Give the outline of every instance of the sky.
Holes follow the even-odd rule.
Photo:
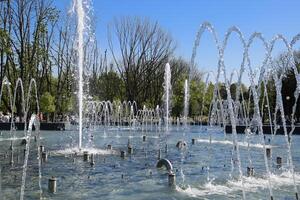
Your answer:
[[[232,26],[238,26],[246,39],[255,31],[262,32],[267,41],[270,41],[274,35],[279,33],[284,35],[289,41],[298,33],[300,33],[300,0],[190,0],[93,0],[94,17],[96,18],[96,36],[100,46],[103,51],[108,48],[107,41],[107,26],[116,18],[124,16],[136,16],[145,17],[154,22],[158,22],[163,29],[171,34],[177,46],[175,54],[189,61],[191,56],[196,34],[201,24],[206,21],[210,22],[214,27],[220,40],[224,40],[223,39],[227,29]],[[216,50],[211,36],[206,32],[201,40],[196,59],[196,61],[201,71],[207,71],[216,68],[217,58]],[[238,39],[235,34],[230,40],[225,55],[225,64],[229,70],[238,69],[242,59],[242,49]],[[257,42],[250,51],[252,62],[253,65],[258,67],[262,61],[264,56],[264,50],[261,43]],[[57,5],[60,9],[65,10],[70,6],[72,0],[54,0],[54,4]],[[274,57],[284,50],[282,43],[275,46]]]

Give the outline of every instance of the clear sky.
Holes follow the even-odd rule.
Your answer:
[[[254,31],[262,32],[268,41],[276,34],[280,33],[286,36],[289,41],[296,33],[300,33],[300,0],[192,0],[93,0],[94,14],[96,16],[97,24],[96,36],[103,51],[107,48],[107,25],[113,21],[114,17],[131,16],[139,16],[146,17],[152,21],[158,21],[162,28],[170,33],[177,44],[176,55],[180,55],[189,61],[190,59],[196,33],[200,25],[205,21],[209,21],[216,29],[219,39],[223,39],[225,33],[228,28],[234,25],[238,26],[247,39]],[[202,70],[207,71],[216,66],[216,52],[210,34],[205,34],[202,40],[198,53],[197,62]],[[241,61],[242,51],[241,46],[237,41],[237,37],[233,37],[229,42],[228,50],[225,54],[225,62],[230,69],[237,68]],[[250,52],[253,57],[253,64],[258,66],[261,61],[264,52],[260,43],[257,43]],[[61,9],[66,8],[71,4],[71,0],[54,0],[54,4],[58,5]],[[282,51],[282,45],[278,45],[278,47],[274,54]]]

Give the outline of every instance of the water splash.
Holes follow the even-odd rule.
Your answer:
[[[187,127],[188,114],[189,108],[189,86],[187,78],[185,81],[184,88],[184,124],[186,130]]]
[[[26,146],[25,150],[26,149],[24,161],[23,168],[21,184],[20,199],[21,200],[25,199],[24,198],[25,185],[26,179],[26,175],[28,163],[29,154],[30,146],[31,137],[33,125],[35,126],[36,130],[39,130],[39,121],[37,116],[33,114],[30,119],[28,127],[28,131],[26,137],[27,139]],[[43,191],[40,191],[40,195],[41,193]],[[40,173],[40,169],[39,172]],[[40,176],[40,174],[38,175]],[[39,161],[40,163],[40,160]]]
[[[185,189],[183,189],[178,186],[176,188],[177,191],[183,194],[193,197],[202,197],[214,195],[226,195],[226,197],[236,198],[234,193],[241,190],[241,180],[230,180],[223,184],[216,184],[213,180],[202,185],[195,187],[190,185]],[[268,188],[268,180],[264,177],[255,177],[252,176],[248,177],[243,177],[244,179],[245,191],[250,192],[256,192],[257,190],[266,189]],[[290,172],[286,171],[278,175],[272,174],[271,176],[271,180],[273,184],[274,188],[279,189],[284,186],[292,186],[293,182],[291,179],[292,175]],[[300,184],[300,176],[298,173],[296,176],[296,183]]]
[[[232,141],[224,140],[217,140],[201,139],[197,139],[197,142],[202,143],[207,143],[218,144],[229,145],[233,145],[233,142]],[[262,146],[264,145],[259,143],[255,144],[248,144],[248,142],[238,142],[239,146],[244,147],[251,147],[261,149],[265,148]],[[264,146],[267,148],[273,148],[276,146],[266,145]]]
[[[68,148],[70,149],[66,149],[58,150],[50,152],[52,154],[50,155],[57,156],[74,155],[79,155],[77,156],[83,155],[83,152],[86,151],[90,153],[90,154],[101,155],[117,155],[118,153],[118,151],[114,150],[103,149],[89,148],[83,148],[80,150],[77,148]]]
[[[172,90],[171,81],[171,72],[170,65],[168,62],[165,67],[164,80],[164,85],[163,83],[164,91],[164,95],[163,95],[165,107],[165,123],[166,131],[170,130],[169,129],[169,119],[171,112],[171,94]]]
[[[76,8],[78,24],[77,25],[77,35],[78,49],[77,47],[78,53],[78,74],[79,78],[78,87],[78,92],[79,112],[79,141],[78,148],[81,149],[82,147],[82,130],[83,126],[82,125],[83,105],[83,73],[84,51],[83,47],[84,33],[84,26],[85,12],[83,8],[83,4],[82,0],[76,0]]]

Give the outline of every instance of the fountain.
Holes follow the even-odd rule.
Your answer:
[[[27,126],[27,122],[26,120],[32,104],[32,94],[34,91],[34,99],[36,106],[36,110],[39,114],[39,104],[38,100],[37,93],[36,81],[32,78],[29,83],[29,87],[27,91],[27,97],[25,94],[22,81],[19,77],[16,81],[13,96],[11,85],[12,85],[5,76],[2,81],[2,86],[0,92],[0,102],[2,101],[2,97],[5,86],[6,88],[9,101],[9,109],[14,110],[16,109],[16,102],[17,92],[20,91],[21,101],[21,110],[24,117],[24,121],[20,118],[20,122],[24,123],[24,130],[21,130],[22,136],[17,137],[16,135],[15,118],[14,113],[11,114],[11,119],[7,122],[11,124],[10,125],[9,138],[3,138],[5,139],[0,141],[9,141],[10,147],[9,146],[10,152],[10,168],[16,168],[19,164],[19,155],[18,144],[14,144],[18,141],[22,141],[21,144],[26,146],[24,153],[24,164],[18,169],[22,170],[20,188],[20,199],[24,199],[24,195],[28,164],[28,159],[30,148],[30,141],[32,134],[32,128],[34,124],[36,131],[37,135],[33,136],[38,139],[36,139],[36,145],[39,145],[39,120],[37,115],[33,114],[31,116],[28,127]],[[41,159],[40,154],[37,155],[38,165],[38,181],[39,188],[38,193],[41,198],[42,196],[41,181],[42,177],[41,172]],[[15,150],[18,150],[17,162],[14,161]],[[2,194],[2,185],[0,183],[0,194]],[[0,182],[2,183],[2,178],[0,173]]]
[[[272,176],[269,165],[265,142],[264,140],[265,136],[262,128],[261,109],[259,107],[258,99],[261,94],[257,90],[256,84],[259,85],[264,81],[263,77],[266,70],[265,68],[271,57],[270,57],[275,41],[281,40],[285,43],[291,56],[291,49],[288,43],[281,35],[275,37],[270,46],[264,40],[260,33],[254,33],[250,38],[248,43],[246,43],[243,36],[239,30],[235,27],[230,28],[226,34],[222,47],[220,44],[213,28],[209,23],[204,23],[201,27],[197,35],[191,61],[193,67],[196,55],[196,51],[200,41],[200,39],[204,30],[208,30],[212,34],[219,52],[219,60],[218,71],[215,84],[215,88],[218,87],[219,78],[221,74],[224,76],[228,99],[226,104],[229,114],[233,137],[233,150],[236,154],[239,172],[239,178],[243,186],[244,178],[241,168],[241,162],[239,148],[239,142],[237,142],[236,128],[236,121],[239,115],[239,110],[246,114],[248,112],[247,119],[242,121],[246,122],[246,127],[248,127],[249,113],[249,103],[248,106],[248,111],[244,112],[245,111],[244,100],[242,100],[243,107],[238,107],[240,106],[239,102],[230,103],[232,102],[229,85],[227,81],[223,56],[229,36],[234,32],[238,35],[241,42],[244,48],[244,57],[242,62],[240,72],[238,73],[238,87],[240,87],[241,83],[241,78],[245,70],[245,64],[248,63],[249,76],[251,84],[251,92],[254,102],[254,115],[251,122],[256,122],[257,125],[252,124],[251,126],[257,126],[262,146],[268,183],[269,194],[269,198],[273,200],[273,187],[271,183]],[[282,76],[278,80],[275,69],[272,73],[275,77],[275,82],[277,98],[277,104],[275,110],[279,110],[281,114],[281,119],[287,144],[288,162],[288,168],[292,175],[292,177],[296,199],[298,199],[298,192],[296,184],[294,169],[291,150],[290,135],[287,133],[286,128],[284,112],[283,108],[281,92]],[[263,43],[266,49],[266,56],[261,69],[260,77],[258,83],[254,83],[254,74],[251,67],[248,51],[254,39],[260,39]],[[270,113],[268,95],[267,97],[267,91],[263,94],[266,99],[268,111],[269,121],[272,119]],[[219,109],[213,106],[215,105],[215,99],[212,103],[212,111],[209,116]],[[248,142],[248,152],[250,153],[249,145],[251,146],[247,138],[249,138],[250,128],[246,133],[246,138]],[[245,200],[245,188],[242,186],[243,197]],[[276,128],[276,120],[273,126],[270,122],[271,132],[274,125]],[[298,73],[295,67],[293,69],[296,77]],[[223,117],[223,126],[225,127],[226,122]],[[218,92],[214,94],[214,98],[218,97]],[[238,88],[236,96],[239,97],[239,88]],[[249,155],[248,157],[251,166],[251,159]],[[220,103],[222,109],[224,103]],[[298,90],[294,91],[296,95]],[[293,108],[297,107],[295,104]],[[295,64],[291,65],[295,66]]]
[[[208,22],[203,23],[198,31],[193,49],[190,66],[195,68],[195,60],[203,33],[207,31],[211,34],[218,53],[217,72],[207,72],[203,90],[202,105],[200,111],[200,127],[188,124],[189,106],[189,85],[191,76],[184,82],[183,117],[183,128],[181,128],[181,119],[177,118],[176,126],[171,123],[172,94],[171,79],[171,68],[169,63],[165,64],[163,105],[154,107],[137,105],[136,101],[98,101],[88,97],[84,102],[84,34],[86,26],[85,21],[86,16],[83,0],[74,0],[77,15],[78,83],[79,131],[63,132],[57,137],[43,131],[43,143],[49,154],[41,147],[38,115],[39,111],[37,90],[35,81],[31,80],[25,97],[22,79],[17,79],[13,93],[8,78],[3,78],[0,94],[0,104],[4,88],[6,88],[10,110],[15,110],[17,90],[21,90],[21,102],[25,128],[20,133],[16,131],[13,112],[8,137],[0,135],[0,165],[0,197],[15,199],[17,194],[21,200],[27,198],[99,198],[116,199],[129,197],[134,199],[137,191],[147,194],[151,193],[153,199],[175,198],[186,199],[193,197],[209,199],[223,199],[228,198],[245,199],[258,198],[279,199],[292,196],[298,199],[298,186],[300,182],[299,165],[299,151],[296,147],[300,144],[299,137],[293,134],[297,126],[295,120],[297,102],[293,105],[290,129],[286,119],[282,92],[284,73],[278,74],[278,70],[272,66],[272,54],[275,43],[281,40],[292,57],[295,45],[300,39],[300,33],[290,43],[281,35],[276,35],[270,43],[266,42],[261,33],[253,33],[247,41],[238,27],[230,27],[225,35],[224,40],[220,41],[214,27]],[[233,34],[236,34],[243,47],[243,58],[239,70],[233,70],[230,75],[223,59],[229,40]],[[265,57],[257,74],[253,68],[250,56],[250,49],[256,39],[261,42],[265,50]],[[271,110],[267,84],[270,79],[274,81],[276,100],[274,115]],[[298,101],[300,89],[300,75],[295,63],[291,61],[290,69],[294,72],[297,84],[293,97]],[[243,96],[242,80],[246,75],[250,82],[248,98]],[[33,89],[37,113],[30,116],[28,127],[26,120],[29,116]],[[209,85],[213,85],[212,99],[209,105],[205,105],[205,98]],[[271,137],[267,139],[263,121],[264,114],[267,114]],[[15,153],[24,150],[24,163],[18,166]],[[166,188],[165,172],[155,169],[165,167],[168,171],[168,183],[173,189]],[[44,178],[49,180],[49,193],[42,191]],[[202,121],[205,107],[208,109],[207,124],[205,129]],[[235,93],[231,91],[234,75],[237,79]],[[182,178],[182,184],[176,184],[176,174]],[[227,98],[221,97],[221,83]],[[282,137],[277,135],[280,126],[284,132]],[[162,118],[166,129],[161,129]],[[36,136],[36,143],[32,142],[32,136]],[[73,137],[78,138],[78,142],[73,143]],[[239,126],[246,126],[241,132]],[[86,126],[87,134],[82,134]],[[229,126],[232,132],[226,131]],[[37,131],[33,133],[33,125]],[[76,159],[80,155],[84,159]],[[192,141],[193,146],[186,142]],[[19,139],[22,144],[16,144]],[[101,147],[108,148],[101,151]],[[63,188],[56,188],[57,184]]]
[[[184,86],[184,125],[186,129],[187,126],[188,115],[189,107],[189,88],[188,81],[186,78]]]
[[[170,65],[168,62],[165,67],[164,79],[164,83],[163,85],[164,89],[164,93],[163,97],[164,101],[165,116],[164,118],[166,131],[168,132],[169,128],[169,123],[170,123],[169,119],[171,112],[171,77],[171,72]]]
[[[79,142],[78,147],[80,151],[82,147],[82,124],[83,104],[83,77],[84,57],[84,51],[83,46],[84,34],[84,30],[85,24],[84,26],[85,13],[83,7],[82,0],[76,0],[76,5],[77,19],[78,24],[77,25],[77,36],[78,48],[77,46],[78,52],[78,74],[79,78],[78,85],[78,94],[79,114]]]

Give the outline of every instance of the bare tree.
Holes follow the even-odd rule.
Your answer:
[[[171,56],[175,48],[174,42],[169,34],[162,30],[156,21],[156,23],[152,23],[148,20],[135,17],[123,17],[125,18],[115,19],[113,25],[109,27],[108,40],[113,59],[120,74],[125,84],[126,95],[128,100],[135,100],[139,103],[145,102],[149,99],[156,101],[151,104],[159,104],[161,97],[161,89],[163,72],[165,64]]]

